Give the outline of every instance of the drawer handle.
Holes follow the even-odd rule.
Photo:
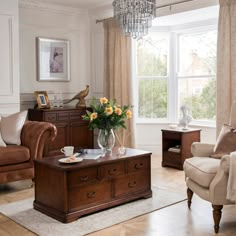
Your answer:
[[[108,170],[108,174],[110,175],[114,175],[117,170],[115,167],[113,170]]]
[[[136,181],[135,181],[132,183],[129,182],[128,185],[129,188],[133,188],[136,187]]]
[[[87,176],[81,176],[80,179],[82,181],[84,181],[88,180],[89,177]]]
[[[139,163],[141,164],[135,164],[135,169],[139,169],[143,168],[143,163]]]
[[[90,198],[91,198],[95,197],[96,193],[94,191],[92,192],[87,193],[87,197]]]

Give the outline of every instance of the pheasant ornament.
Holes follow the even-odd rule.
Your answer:
[[[86,85],[86,89],[81,91],[72,98],[69,100],[63,103],[66,104],[67,104],[73,101],[74,100],[78,99],[79,100],[77,104],[76,103],[76,108],[82,107],[86,107],[85,98],[88,95],[89,91],[89,85]]]

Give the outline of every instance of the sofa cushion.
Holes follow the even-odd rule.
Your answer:
[[[219,159],[223,156],[228,154],[228,156],[231,152],[236,151],[236,129],[228,125],[224,124],[218,137],[217,140],[215,147],[212,154],[210,156],[214,158],[219,158]]]
[[[0,131],[0,147],[6,147],[6,145],[2,138],[1,132],[1,128]],[[0,123],[1,121],[1,116],[0,118]]]
[[[21,131],[25,122],[27,115],[27,111],[22,111],[24,112],[19,112],[6,117],[2,117],[1,120],[0,126],[2,137],[5,143],[7,144],[11,144],[20,145],[21,143]]]
[[[2,138],[1,131],[0,132],[0,147],[6,147],[6,145]]]
[[[191,180],[204,187],[209,188],[211,182],[215,176],[220,166],[220,160],[218,159],[206,157],[192,157],[194,158],[189,158],[185,160],[184,165],[184,169],[186,177],[189,177]]]
[[[30,157],[30,152],[28,148],[23,146],[11,145],[6,146],[8,147],[0,147],[0,166],[10,165],[14,164],[18,164],[20,163],[29,161]]]

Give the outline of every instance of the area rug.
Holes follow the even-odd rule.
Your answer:
[[[28,199],[0,206],[0,212],[7,216],[14,221],[20,224],[26,228],[41,236],[79,236],[103,229],[110,226],[123,222],[136,217],[182,201],[186,199],[184,195],[182,195],[172,192],[154,187],[153,188],[153,197],[151,198],[138,200],[102,211],[83,217],[71,223],[64,224],[33,209],[33,199]]]

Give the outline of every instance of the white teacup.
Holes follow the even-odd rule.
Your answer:
[[[72,156],[74,152],[74,146],[66,146],[62,148],[61,147],[61,152],[65,154],[65,156]]]

